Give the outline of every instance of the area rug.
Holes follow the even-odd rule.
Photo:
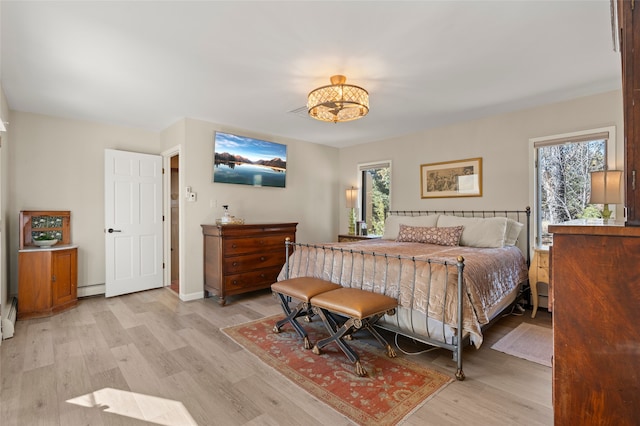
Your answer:
[[[552,329],[528,323],[522,323],[491,346],[492,349],[550,367],[553,351],[553,336]]]
[[[278,334],[273,332],[274,323],[283,316],[279,315],[223,329],[225,333],[250,352],[316,398],[360,425],[395,425],[422,405],[430,398],[452,381],[452,377],[421,366],[399,354],[397,358],[388,358],[384,349],[364,341],[369,336],[357,337],[363,331],[359,332],[349,344],[355,349],[369,376],[359,377],[354,374],[354,367],[334,343],[327,345],[318,356],[310,350],[305,350],[301,340],[290,325],[286,324]],[[302,322],[313,343],[328,335],[321,321],[317,320],[310,323]]]

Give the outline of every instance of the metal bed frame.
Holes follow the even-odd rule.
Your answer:
[[[469,340],[463,338],[464,257],[458,256],[455,262],[395,255],[323,245],[296,243],[286,240],[285,279],[289,278],[291,272],[295,271],[296,276],[319,276],[315,267],[307,261],[303,266],[301,256],[297,265],[290,263],[290,255],[296,247],[315,249],[316,256],[321,255],[322,272],[326,264],[332,265],[336,256],[341,256],[340,276],[334,276],[333,267],[329,276],[320,277],[336,283],[343,282],[342,270],[345,262],[351,262],[351,277],[346,277],[348,282],[354,282],[353,267],[357,259],[361,258],[364,265],[364,255],[373,256],[373,276],[376,277],[376,273],[383,274],[384,279],[382,291],[384,293],[390,278],[387,273],[390,261],[399,261],[398,284],[404,270],[413,276],[412,286],[415,290],[417,270],[427,267],[429,277],[435,265],[444,265],[446,277],[451,273],[457,273],[457,304],[456,333],[451,341],[447,341],[445,333],[445,308],[442,309],[442,318],[436,318],[442,325],[442,339],[433,338],[428,332],[429,328],[427,323],[427,336],[416,333],[413,321],[413,308],[407,308],[410,315],[411,331],[386,324],[377,324],[375,326],[432,346],[452,351],[454,360],[457,364],[455,376],[457,380],[464,380],[462,349]],[[417,211],[410,210],[390,211],[389,214],[405,216],[417,216],[435,214],[443,214],[456,216],[485,218],[492,217],[508,217],[525,224],[526,246],[517,245],[525,255],[528,267],[530,263],[530,207],[523,210],[497,210],[487,211],[483,210],[465,211],[461,210]],[[482,327],[483,331],[504,313],[512,309],[529,292],[528,279],[521,283],[514,301],[496,314],[490,322]],[[362,267],[359,281],[362,285],[365,271]],[[429,280],[429,292],[431,288],[431,280]],[[442,305],[447,305],[445,297]],[[414,301],[412,292],[411,307]],[[521,217],[525,217],[526,221],[522,222]],[[428,313],[425,320],[428,321]]]

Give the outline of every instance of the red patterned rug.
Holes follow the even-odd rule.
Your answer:
[[[224,332],[254,355],[311,394],[360,425],[395,425],[453,380],[450,376],[426,368],[406,359],[401,353],[395,358],[387,358],[385,350],[377,345],[366,343],[368,332],[360,331],[349,344],[355,349],[368,373],[367,377],[357,377],[354,373],[354,367],[334,342],[323,348],[321,355],[316,355],[310,350],[303,349],[302,341],[288,323],[278,334],[273,332],[274,323],[284,316],[278,315],[236,326],[225,328]],[[321,320],[317,319],[311,323],[302,322],[313,343],[328,335]]]

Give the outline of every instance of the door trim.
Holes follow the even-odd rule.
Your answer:
[[[184,156],[181,151],[183,151],[180,144],[162,152],[164,173],[163,178],[164,244],[164,262],[165,266],[163,279],[165,288],[171,285],[171,189],[170,185],[171,173],[171,157],[179,155],[178,168],[178,185],[179,189],[178,200],[178,209],[180,213],[178,220],[178,228],[179,252],[178,256],[180,284],[179,293],[179,299],[186,301],[185,285],[186,283],[184,251],[185,243],[184,217],[185,215],[185,202],[183,190],[184,184]]]

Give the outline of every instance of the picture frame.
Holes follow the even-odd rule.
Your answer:
[[[254,138],[216,131],[214,137],[213,183],[220,183],[250,185],[256,187],[271,187],[286,188],[287,150],[286,145]]]
[[[421,185],[421,198],[474,197],[478,197],[482,196],[482,157],[426,164],[422,164],[420,167]]]

